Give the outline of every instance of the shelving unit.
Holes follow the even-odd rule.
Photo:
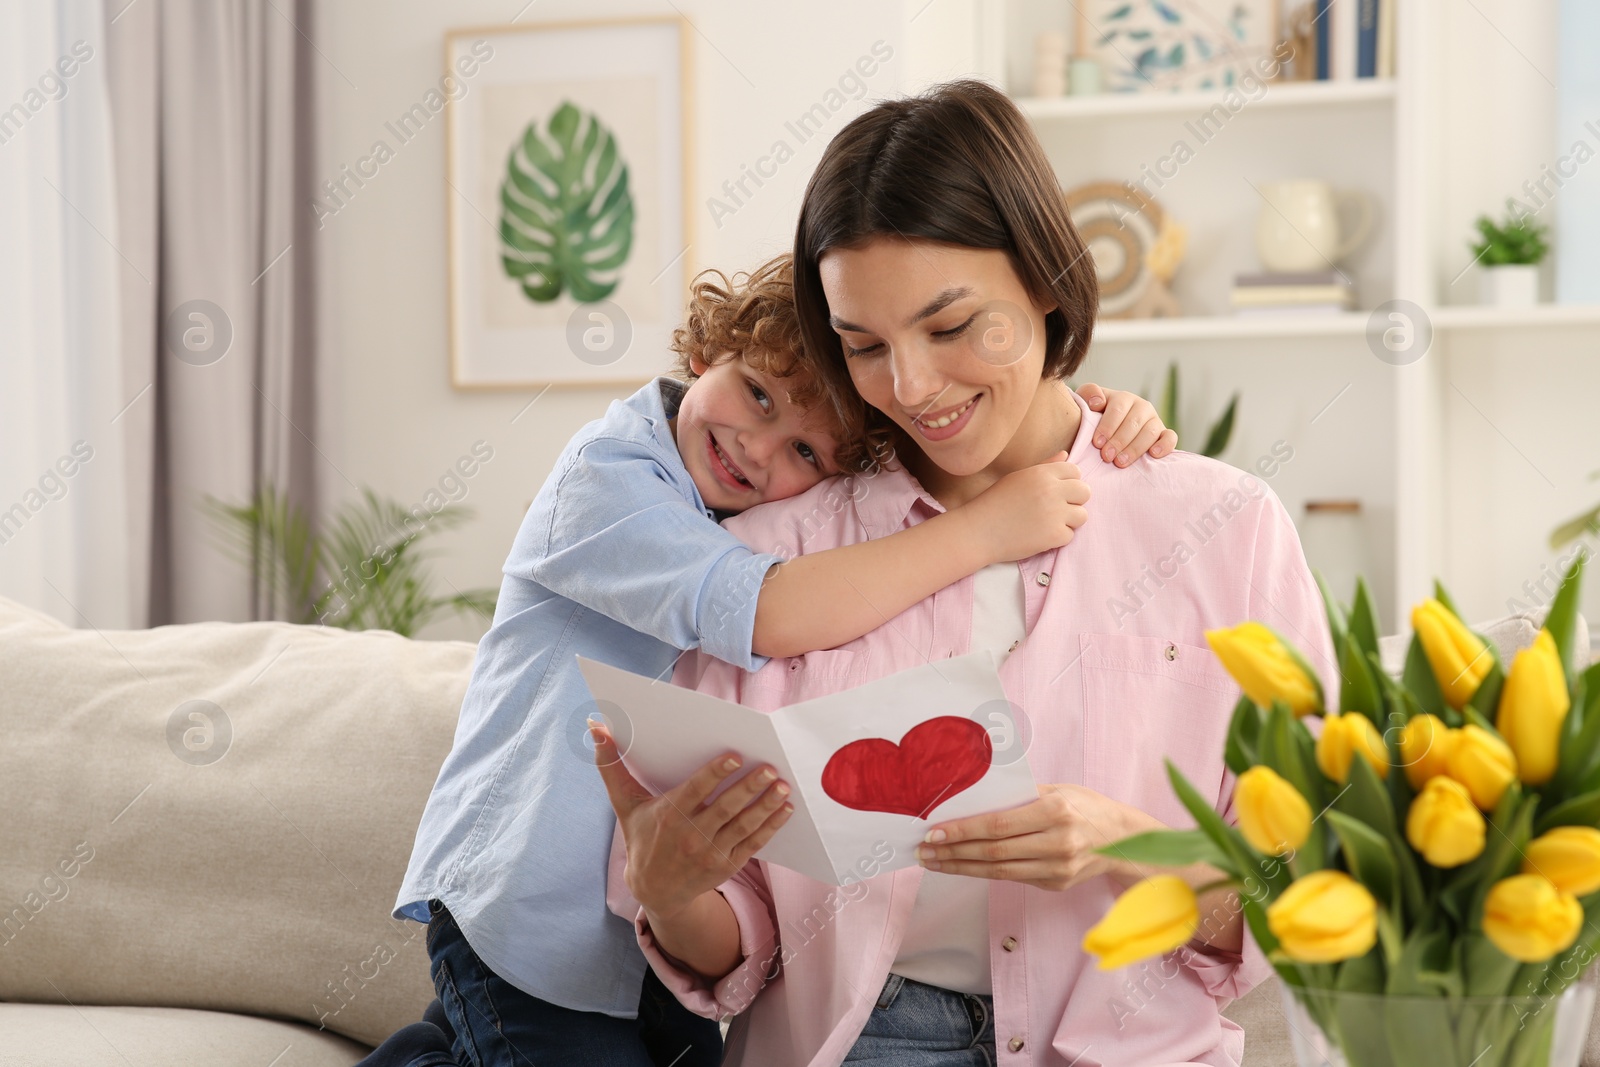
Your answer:
[[[1204,112],[1224,102],[1224,94],[1220,91],[1211,93],[1107,93],[1089,97],[1015,98],[1019,108],[1034,121],[1088,119],[1133,115],[1179,115]],[[1268,84],[1255,100],[1247,98],[1245,107],[1250,109],[1305,108],[1377,104],[1392,101],[1396,91],[1394,79],[1367,79],[1347,82],[1289,82]]]
[[[1183,318],[1098,322],[1085,377],[1111,386],[1149,390],[1175,360],[1189,398],[1187,437],[1237,390],[1242,392],[1238,429],[1226,459],[1245,467],[1281,439],[1297,452],[1271,486],[1298,521],[1310,500],[1357,498],[1364,504],[1367,565],[1386,631],[1402,629],[1410,607],[1443,578],[1468,614],[1483,618],[1528,605],[1522,585],[1554,557],[1544,540],[1551,526],[1593,504],[1588,472],[1600,466],[1589,407],[1600,395],[1600,306],[1506,309],[1471,306],[1476,277],[1467,245],[1478,212],[1496,212],[1582,131],[1556,131],[1555,10],[1496,0],[1456,6],[1436,0],[1398,0],[1396,78],[1271,84],[1228,107],[1221,91],[1030,99],[1032,39],[1044,29],[1072,32],[1074,7],[1047,0],[908,0],[908,89],[956,75],[980,75],[1015,93],[1067,189],[1095,179],[1136,183],[1189,230],[1189,250],[1173,284]],[[1301,176],[1368,193],[1377,206],[1373,238],[1340,265],[1357,283],[1358,311],[1305,318],[1233,317],[1227,296],[1234,274],[1259,270],[1253,239],[1262,182]],[[1367,336],[1373,309],[1394,298],[1420,305],[1433,327],[1426,355],[1399,367],[1376,358]],[[1600,582],[1590,581],[1584,609],[1600,618]],[[1180,167],[1172,150],[1181,139],[1192,151]],[[1198,131],[1198,117],[1209,114],[1220,122]]]

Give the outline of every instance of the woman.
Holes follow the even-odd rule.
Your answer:
[[[1132,832],[1190,822],[1173,797],[1164,766],[1169,758],[1227,814],[1233,784],[1222,763],[1223,740],[1237,689],[1205,647],[1203,631],[1256,617],[1292,637],[1330,669],[1327,626],[1291,522],[1275,497],[1249,475],[1191,454],[1122,468],[1099,461],[1098,417],[1063,384],[1086,355],[1096,306],[1095,275],[1040,146],[1013,104],[990,86],[963,81],[875,108],[846,126],[828,148],[806,192],[795,245],[796,298],[809,346],[834,354],[829,370],[881,415],[882,439],[896,459],[844,495],[831,486],[748,512],[728,525],[749,542],[782,555],[886,535],[966,501],[1005,474],[1066,449],[1092,487],[1091,517],[1068,548],[978,572],[839,649],[773,662],[751,675],[699,655],[684,660],[676,681],[768,711],[969,650],[993,650],[1015,719],[1010,728],[1041,786],[1039,801],[1007,812],[932,826],[915,866],[837,890],[759,861],[744,863],[787,819],[786,786],[761,767],[706,804],[733,766],[716,761],[665,798],[651,798],[616,764],[604,770],[627,846],[626,884],[638,902],[639,939],[657,972],[688,1008],[712,1017],[738,1012],[725,1062],[770,1067],[792,1064],[1239,1064],[1244,1036],[1218,1009],[1269,973],[1264,958],[1245,939],[1236,899],[1206,893],[1201,934],[1172,956],[1121,972],[1097,971],[1078,944],[1125,886],[1149,872],[1093,850]],[[1198,887],[1217,875],[1199,864],[1180,873]]]

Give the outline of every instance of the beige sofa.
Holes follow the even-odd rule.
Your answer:
[[[0,768],[0,1067],[191,1067],[317,1067],[352,1064],[385,1035],[418,1017],[432,996],[421,926],[388,918],[423,803],[451,739],[473,654],[472,645],[278,624],[204,624],[125,632],[75,629],[0,599],[0,688],[5,726]],[[1246,1026],[1249,1067],[1280,1067],[1294,1062],[1273,982],[1229,1009]],[[1528,620],[1510,620],[1494,634],[1504,649],[1527,644],[1535,630]]]

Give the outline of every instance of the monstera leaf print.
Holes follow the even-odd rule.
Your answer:
[[[540,303],[554,301],[565,288],[580,303],[603,300],[616,289],[633,244],[634,210],[627,165],[620,156],[615,136],[591,113],[581,112],[569,102],[562,102],[541,132],[537,119],[529,124],[508,157],[506,178],[501,187],[501,259],[506,274],[518,282],[528,298]]]

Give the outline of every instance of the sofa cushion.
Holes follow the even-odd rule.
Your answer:
[[[0,599],[0,894],[0,1001],[198,1008],[297,1019],[372,1044],[419,1015],[432,996],[422,925],[389,918],[425,799],[451,742],[474,651],[469,643],[411,641],[395,635],[273,623],[183,625],[136,631],[75,629]]]
[[[369,1051],[355,1042],[300,1024],[222,1013],[171,1008],[77,1007],[61,1004],[0,1004],[0,1067],[103,1067],[109,1063],[134,1067],[301,1067],[350,1067]]]

